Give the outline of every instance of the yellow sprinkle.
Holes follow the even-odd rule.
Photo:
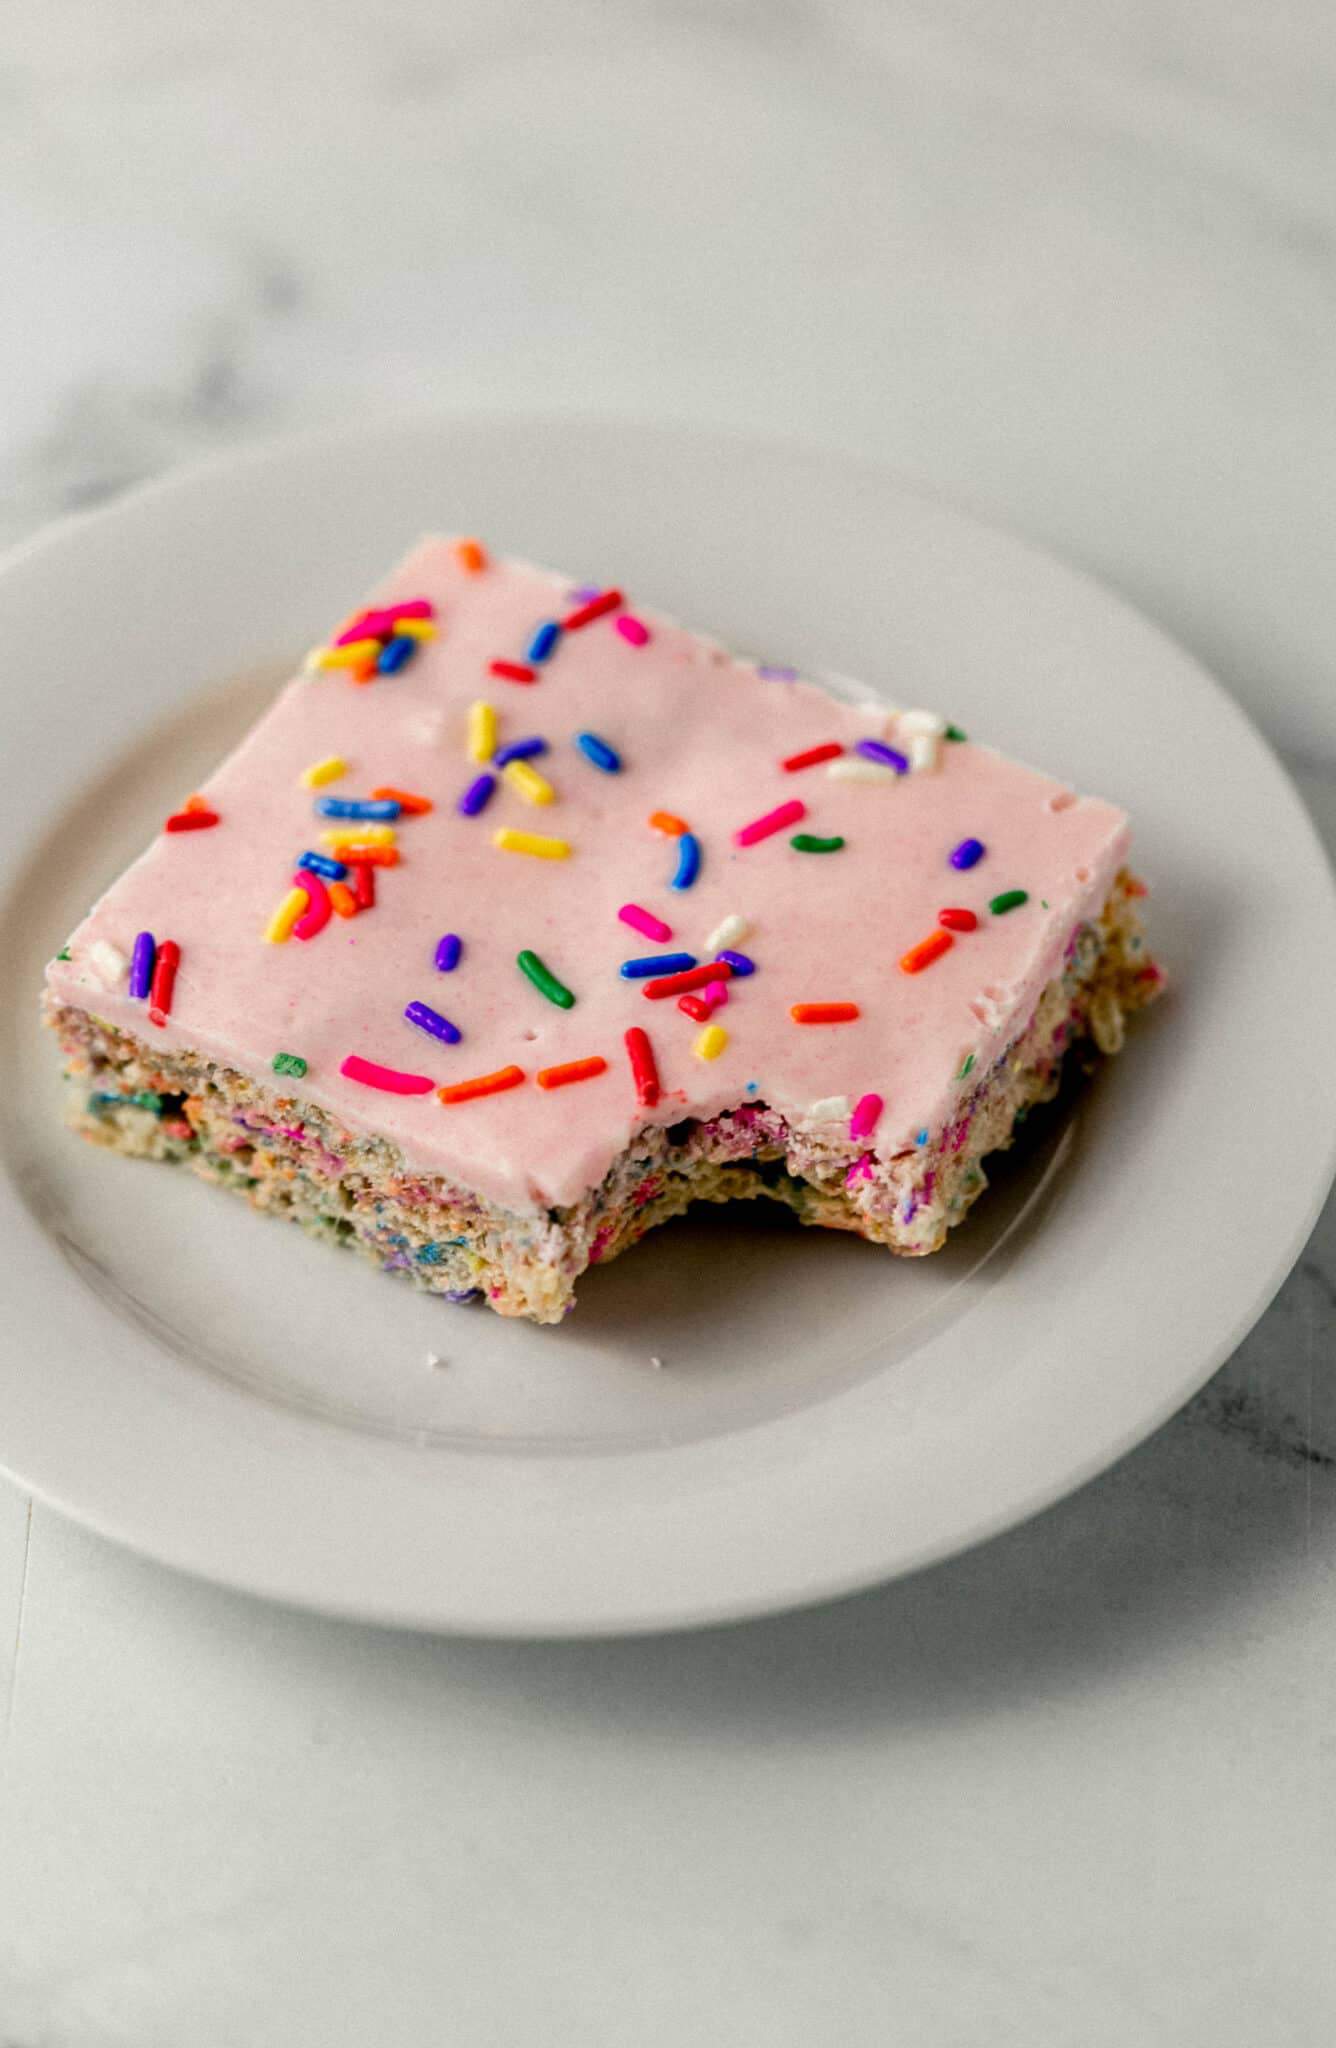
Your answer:
[[[549,805],[555,801],[556,793],[552,785],[524,759],[516,759],[506,764],[502,771],[503,777],[526,802],[535,805]]]
[[[560,839],[521,831],[510,828],[500,828],[493,833],[493,843],[500,849],[552,860],[565,859],[572,852],[568,842]]]
[[[497,746],[497,719],[495,709],[484,700],[478,700],[470,707],[468,727],[468,750],[470,758],[477,763],[486,763],[492,758]]]
[[[699,1058],[707,1061],[714,1060],[723,1052],[728,1043],[728,1033],[724,1028],[716,1024],[709,1024],[701,1031],[693,1043],[693,1052]]]
[[[306,891],[300,887],[293,887],[279,903],[264,931],[264,941],[273,944],[285,944],[290,936],[294,925],[307,908],[309,899]]]
[[[318,665],[323,668],[356,667],[368,658],[378,656],[382,645],[378,639],[368,638],[336,646],[325,647],[319,652]]]
[[[300,780],[303,785],[309,788],[316,788],[335,780],[347,773],[347,762],[339,756],[331,756],[313,763],[302,772]]]
[[[341,846],[358,844],[365,845],[390,846],[396,842],[396,832],[393,825],[355,822],[323,830],[319,835],[321,844],[336,850]]]
[[[427,619],[409,618],[395,620],[393,630],[394,637],[409,637],[421,642],[425,642],[435,638],[438,631],[436,623]]]

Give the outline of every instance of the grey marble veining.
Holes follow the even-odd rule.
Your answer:
[[[926,477],[1104,576],[1198,650],[1281,748],[1336,853],[1336,16],[1313,0],[1231,10],[1212,0],[849,0],[379,0],[244,0],[225,8],[17,0],[0,27],[0,540],[181,464],[275,432],[406,407],[581,409],[792,434]],[[825,2039],[920,2042],[1307,2048],[1333,2035],[1331,1729],[1336,1687],[1336,1204],[1330,1203],[1275,1303],[1199,1397],[1116,1468],[1030,1525],[928,1574],[816,1613],[676,1642],[539,1649],[412,1643],[264,1610],[141,1565],[0,1491],[0,2040],[9,2048],[421,2041],[448,2010],[455,2041],[680,2043],[727,2021],[733,2048]],[[607,1955],[645,1992],[632,2025]],[[1242,1139],[1238,1201],[1261,1202]]]

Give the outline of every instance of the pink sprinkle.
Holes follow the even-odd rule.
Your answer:
[[[750,846],[775,834],[798,822],[806,816],[806,805],[800,800],[795,799],[781,805],[737,831],[734,836],[736,844],[742,847]]]
[[[672,928],[660,919],[640,906],[632,903],[622,905],[617,913],[620,920],[646,937],[657,942],[664,942],[673,938]]]
[[[637,647],[645,645],[650,639],[649,630],[643,623],[632,615],[622,614],[615,619],[615,626],[620,635],[630,644]]]
[[[871,1136],[881,1116],[884,1106],[883,1098],[873,1091],[863,1095],[856,1104],[850,1119],[849,1133],[851,1140],[861,1140]]]
[[[321,878],[311,870],[301,868],[293,875],[293,884],[307,893],[308,907],[292,926],[292,935],[299,940],[308,941],[316,936],[329,922],[332,914],[332,902]]]
[[[728,994],[726,983],[722,980],[714,980],[706,984],[702,992],[703,998],[713,1009],[727,1004]]]
[[[431,1078],[385,1067],[366,1060],[357,1055],[348,1055],[341,1064],[340,1073],[367,1086],[398,1095],[419,1095],[431,1092],[435,1084]]]
[[[349,644],[365,638],[379,638],[388,636],[393,631],[393,614],[383,610],[367,610],[357,614],[335,638],[333,645],[338,646]]]
[[[431,620],[435,617],[435,606],[426,598],[417,598],[393,603],[386,609],[386,615],[392,622],[401,618],[411,618]]]

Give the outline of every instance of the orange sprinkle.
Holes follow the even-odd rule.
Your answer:
[[[432,800],[391,786],[378,786],[372,792],[372,797],[377,800],[390,800],[398,802],[402,812],[408,815],[417,815],[429,813],[434,809]]]
[[[802,1003],[791,1006],[790,1015],[794,1022],[806,1025],[841,1023],[858,1019],[861,1013],[858,1004],[851,1002],[819,1002],[815,1003]]]
[[[487,567],[487,556],[484,549],[476,539],[466,538],[456,542],[454,553],[462,568],[470,574],[478,574]]]
[[[350,918],[357,914],[358,906],[357,899],[343,881],[334,881],[328,885],[328,894],[332,908],[341,917]]]
[[[553,1089],[595,1077],[607,1071],[607,1060],[600,1055],[540,1070],[536,1076],[537,1085],[545,1089]]]
[[[673,814],[662,811],[653,812],[648,821],[651,828],[670,836],[678,837],[687,833],[689,828],[686,822]]]
[[[899,965],[905,973],[914,974],[923,970],[950,949],[954,942],[950,932],[939,928],[929,936],[912,947],[900,958]]]
[[[376,658],[368,658],[351,667],[349,671],[350,680],[357,684],[365,684],[375,680],[378,671]]]
[[[343,863],[359,864],[383,867],[393,867],[400,863],[400,853],[396,847],[355,843],[338,847],[338,857]]]
[[[1135,899],[1143,898],[1149,894],[1146,884],[1136,876],[1128,875],[1125,884],[1125,893],[1127,897]],[[188,803],[187,808],[195,800],[191,799]]]
[[[199,793],[194,793],[186,797],[181,807],[184,812],[206,811],[211,808],[209,801]],[[1145,893],[1143,885],[1141,893]]]
[[[438,1089],[437,1094],[443,1104],[450,1105],[506,1091],[520,1084],[525,1078],[523,1070],[517,1066],[511,1065],[495,1072]]]

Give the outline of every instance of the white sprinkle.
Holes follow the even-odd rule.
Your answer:
[[[664,1361],[661,1356],[655,1355],[651,1355],[649,1361],[651,1368],[655,1370],[662,1370]]]
[[[808,1114],[812,1120],[822,1122],[846,1122],[851,1115],[851,1106],[848,1096],[839,1095],[821,1099],[811,1105]]]
[[[105,941],[98,941],[90,946],[88,953],[88,963],[103,985],[110,990],[126,975],[128,964],[126,956],[116,947]]]
[[[426,1356],[426,1366],[430,1370],[444,1369],[449,1361],[432,1351],[429,1351]]]
[[[921,735],[940,737],[945,733],[947,721],[940,714],[924,709],[912,709],[899,714],[899,730],[908,736]]]
[[[831,779],[874,783],[894,783],[900,779],[897,771],[888,765],[857,755],[846,755],[830,761],[826,773]]]
[[[323,665],[322,658],[327,650],[322,646],[318,645],[309,650],[302,663],[302,672],[310,674],[320,671]]]
[[[723,949],[737,945],[748,936],[751,928],[747,920],[739,914],[733,912],[724,918],[706,940],[705,949],[706,953],[716,954]]]
[[[915,772],[934,772],[940,767],[940,743],[937,737],[924,733],[919,733],[910,738],[909,751],[911,770]]]

